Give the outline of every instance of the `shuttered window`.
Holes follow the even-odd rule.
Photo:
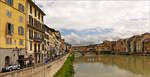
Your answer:
[[[32,50],[32,41],[30,41],[30,50]]]
[[[23,17],[21,16],[19,18],[19,20],[22,24],[23,20]]]
[[[32,39],[33,39],[33,31],[31,30],[29,30],[29,38]]]
[[[19,11],[24,12],[24,4],[23,6],[20,2],[18,5],[18,7]]]
[[[38,18],[40,21],[40,16],[41,16],[39,11],[38,14]]]
[[[20,35],[24,35],[24,28],[22,27],[18,27],[18,34]]]
[[[24,41],[21,39],[20,38],[19,43],[20,45],[24,45]]]
[[[5,32],[9,35],[13,35],[14,33],[14,25],[10,23],[7,23],[7,26],[6,31],[8,32]]]
[[[33,18],[30,14],[29,17],[29,24],[33,26],[34,25],[33,22]]]
[[[42,17],[42,23],[44,20],[42,15]]]
[[[13,0],[6,0],[6,3],[11,6],[13,5]]]
[[[32,15],[32,5],[30,5],[30,12]]]

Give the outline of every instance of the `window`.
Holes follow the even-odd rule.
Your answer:
[[[16,45],[16,40],[14,40],[14,44]]]
[[[29,15],[29,24],[33,26],[33,19],[31,15]]]
[[[23,17],[21,15],[19,18],[20,23],[21,22],[23,22]]]
[[[6,38],[6,44],[12,44],[12,39],[10,38]]]
[[[7,23],[7,24],[6,28],[7,26],[6,30],[8,35],[13,35],[14,31],[14,25],[10,23]]]
[[[30,12],[32,15],[32,5],[30,5]]]
[[[18,27],[18,34],[20,35],[24,35],[24,28],[22,27]]]
[[[32,41],[30,41],[30,50],[32,50]]]
[[[40,44],[38,44],[38,50],[40,53],[41,46],[40,48]]]
[[[11,6],[13,5],[13,0],[6,0],[6,3]]]
[[[10,11],[7,11],[7,15],[10,19],[12,15]]]
[[[24,12],[24,5],[23,5],[19,3],[18,6],[19,11]]]
[[[34,38],[37,39],[38,37],[38,33],[36,32],[34,32]]]
[[[44,44],[42,44],[42,50],[44,50]]]
[[[42,18],[42,23],[44,20],[43,19],[43,15]]]
[[[20,45],[24,45],[24,41],[21,39],[20,38],[19,43]]]
[[[35,8],[35,17],[37,17],[37,10]]]
[[[38,12],[38,18],[40,21],[40,12]]]
[[[32,39],[33,37],[33,31],[31,30],[29,30],[29,38]]]
[[[42,25],[38,20],[34,19],[34,26],[39,29],[42,29],[42,26],[40,25]]]

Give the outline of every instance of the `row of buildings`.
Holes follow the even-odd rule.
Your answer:
[[[39,64],[43,63],[46,59],[54,58],[52,57],[63,54],[69,49],[71,45],[63,41],[65,40],[61,38],[61,36],[60,32],[51,28],[44,24],[44,19],[45,13],[31,0],[0,0],[0,69],[7,66],[11,64],[16,64],[18,63],[22,65],[29,64]]]
[[[86,46],[77,46],[73,47],[74,49],[82,51],[96,51],[97,53],[101,53],[106,54],[104,53],[111,54],[150,54],[150,33],[143,33],[145,34],[137,35],[136,35],[132,37],[124,39],[120,39],[116,41],[109,41],[107,40],[102,42],[104,43],[92,45]]]

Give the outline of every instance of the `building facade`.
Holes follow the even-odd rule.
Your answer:
[[[61,54],[61,35],[59,31],[55,31],[54,34],[54,38],[55,42],[54,40],[55,48],[55,56],[57,56]]]
[[[112,48],[111,41],[107,41],[107,40],[102,43],[103,47],[102,45],[102,51],[112,51]]]
[[[141,55],[145,54],[143,55],[147,54],[146,55],[150,54],[150,33],[146,33],[139,35],[135,35],[131,37],[124,39],[120,39],[116,41],[107,41],[107,40],[102,43],[96,45],[80,46],[79,46],[72,48],[76,51],[86,51],[91,48],[92,49],[94,49],[102,54],[127,54],[125,55],[130,54],[137,54]],[[85,47],[87,47],[86,49],[82,49]]]
[[[27,52],[28,56],[26,57],[32,56],[34,58],[33,61],[34,64],[38,64],[43,62],[44,58],[44,31],[43,27],[44,23],[44,19],[45,13],[31,0],[27,0],[26,9],[27,13],[26,14],[27,21],[26,19],[27,23],[26,34],[26,42]]]
[[[51,59],[55,57],[56,56],[63,54],[65,50],[69,50],[70,46],[63,41],[65,40],[61,38],[61,36],[60,32],[53,29],[44,24],[44,19],[45,13],[31,0],[0,0],[0,44],[0,72],[3,67],[6,67],[13,64],[19,64],[22,66],[30,65],[35,64],[41,64],[45,62],[47,58],[48,59]]]
[[[51,40],[50,39],[50,31],[48,26],[46,25],[42,26],[44,27],[44,53],[45,51],[44,56],[45,60],[46,59],[50,58],[51,51],[50,53],[51,50],[50,43]]]
[[[23,59],[26,53],[25,52],[25,36],[26,24],[25,20],[26,20],[25,14],[26,12],[24,6],[25,8],[26,2],[25,0],[0,0],[0,18],[1,16],[0,21],[0,41],[1,39],[0,44],[0,70],[4,67],[9,65],[11,64],[15,64],[20,63],[22,66],[24,63]]]
[[[150,33],[146,33],[141,36],[142,38],[142,47],[144,47],[140,50],[143,50],[143,53],[150,53]]]
[[[114,51],[117,53],[121,53],[126,52],[127,47],[126,46],[125,42],[127,42],[123,39],[121,39],[117,41],[116,40],[115,49]]]

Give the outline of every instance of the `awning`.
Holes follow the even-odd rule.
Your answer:
[[[146,40],[145,38],[143,42],[150,42],[150,38],[146,38]]]

